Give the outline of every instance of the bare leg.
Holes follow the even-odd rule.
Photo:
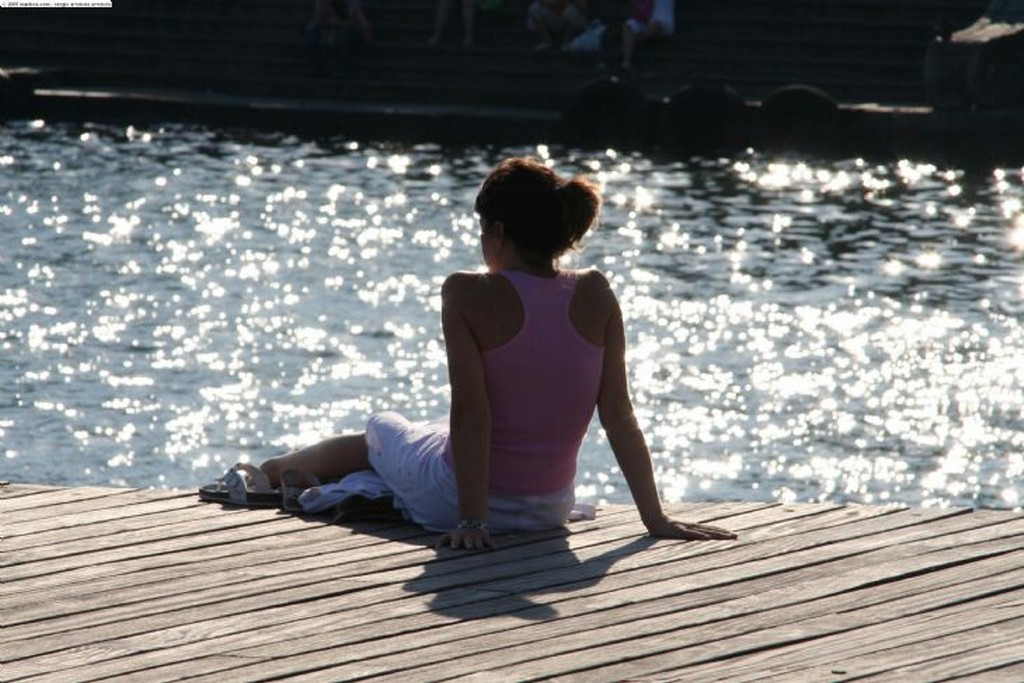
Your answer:
[[[570,4],[563,13],[562,18],[562,47],[568,45],[575,37],[583,32],[587,25],[587,20],[585,15],[574,4]]]
[[[624,27],[623,34],[623,67],[628,69],[632,67],[632,58],[637,44],[647,41],[662,35],[664,32],[662,24],[658,21],[654,21],[643,29],[640,33],[634,33],[628,26]]]
[[[539,0],[531,5],[528,10],[528,15],[541,35],[541,42],[534,47],[538,50],[547,49],[551,44],[550,30],[547,12]]]
[[[431,45],[439,42],[451,8],[451,0],[439,0],[436,13],[434,32],[429,41]]]
[[[369,44],[372,39],[372,28],[363,10],[359,0],[346,0],[346,6],[349,20],[354,24],[359,31],[363,39],[364,44]]]
[[[636,34],[628,24],[623,26],[622,33],[622,46],[623,56],[622,67],[628,69],[632,67],[632,59],[637,40]]]
[[[283,455],[272,458],[261,464],[260,468],[266,473],[272,486],[280,485],[282,472],[292,469],[308,472],[324,482],[336,480],[354,472],[371,469],[364,433],[358,433],[331,437],[311,446],[295,450]]]
[[[475,11],[476,4],[474,0],[463,0],[462,7],[463,13],[464,38],[463,45],[467,47],[472,46],[474,42],[474,33]]]

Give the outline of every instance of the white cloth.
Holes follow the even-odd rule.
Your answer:
[[[458,524],[458,496],[454,473],[444,459],[443,454],[448,442],[447,421],[415,424],[395,413],[381,413],[372,416],[367,424],[366,437],[371,465],[394,496],[396,508],[412,521],[434,531],[449,531]],[[488,525],[495,533],[556,528],[569,519],[594,519],[593,506],[575,506],[574,485],[551,494],[521,496],[489,495]]]
[[[304,512],[312,514],[318,513],[343,502],[354,496],[359,496],[372,500],[383,498],[392,495],[387,485],[375,471],[360,471],[348,475],[339,481],[307,489],[299,495],[298,500],[302,507]]]
[[[578,52],[598,52],[601,48],[603,36],[606,30],[605,25],[598,20],[594,20],[589,24],[587,28],[563,47],[563,51]]]

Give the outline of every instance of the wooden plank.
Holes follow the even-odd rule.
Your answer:
[[[681,609],[684,608],[690,608],[693,606],[689,605],[684,606],[686,607],[680,607]],[[801,592],[804,592],[804,590],[805,589],[801,588]]]
[[[1024,662],[1016,662],[1011,664],[996,663],[989,668],[980,668],[975,672],[954,676],[946,679],[946,683],[990,683],[997,681],[1017,682],[1024,681]],[[1005,650],[1000,650],[997,645],[990,648],[983,648],[986,652],[978,652],[978,659],[984,660],[988,656],[991,661],[998,662],[1002,657]],[[983,661],[980,666],[985,666]]]
[[[282,675],[294,675],[292,668],[301,659],[295,656],[298,643],[289,642],[288,647],[292,654],[288,662],[267,662],[260,666],[264,670],[274,667],[284,667],[281,669],[271,669]],[[513,616],[508,623],[500,624],[497,628],[499,644],[495,647],[503,646],[504,632],[513,627],[509,624],[522,619],[530,619],[529,614],[518,612],[525,607],[529,607],[528,603],[524,604],[521,598],[517,601],[513,601],[511,605],[519,609],[512,612]],[[465,632],[454,633],[441,638],[446,642],[460,643],[469,639],[473,639],[473,647],[478,650],[483,645],[473,637],[479,634],[479,621],[473,621],[471,627]],[[336,662],[339,658],[334,649],[338,638],[332,637],[329,645],[312,645],[314,650],[322,650],[321,654],[313,653],[314,663],[305,665],[314,667],[323,666],[323,661],[318,661],[316,657],[325,658],[332,663]],[[487,617],[489,625],[493,624],[497,612],[476,612],[470,613],[460,610],[452,614],[462,621]],[[445,650],[451,646],[442,645],[436,656],[438,663],[437,667],[439,671],[450,671],[451,663],[451,653]],[[593,608],[595,603],[593,595],[596,591],[588,591],[585,585],[567,587],[570,596],[579,596],[586,595],[585,603]],[[365,663],[357,663],[350,668],[342,669],[331,669],[330,675],[342,678],[361,672],[365,673],[367,669]],[[385,632],[380,634],[375,634],[373,652],[379,652],[385,645],[389,633]],[[535,608],[533,619],[540,619],[550,617],[550,609],[542,603]],[[424,660],[424,651],[419,650],[408,654],[415,665],[421,664]],[[411,647],[408,636],[402,636],[402,641],[393,645],[402,651],[407,651]],[[624,602],[631,605],[642,598],[636,595],[624,596]],[[429,638],[438,638],[441,632],[438,628],[423,633]],[[607,619],[608,612],[603,610],[606,605],[600,604],[595,608],[600,610],[600,621]],[[527,651],[524,656],[531,657],[535,649],[534,645],[529,645],[522,648]],[[268,654],[271,650],[264,648],[260,652],[252,653],[256,656]],[[381,664],[385,672],[391,670],[392,663],[390,661],[387,665]],[[546,597],[552,594],[541,589],[537,593]],[[569,638],[574,640],[578,637],[576,633],[570,633]],[[678,609],[691,609],[693,605],[689,604]],[[479,588],[489,588],[489,584],[479,584]],[[506,610],[510,605],[507,599],[503,605]],[[360,652],[361,660],[368,655],[364,652]],[[436,672],[431,671],[425,673],[428,677]],[[545,633],[542,637],[546,638],[550,635]],[[685,587],[693,591],[693,586]],[[689,566],[691,562],[687,561],[685,565]],[[678,586],[678,578],[674,581]],[[668,611],[673,611],[672,605]],[[597,591],[603,590],[600,586]],[[715,583],[711,581],[702,583]],[[491,604],[489,600],[485,605]]]
[[[393,540],[424,534],[400,534],[395,523],[360,522],[343,527],[331,527],[315,520],[275,525],[272,536],[266,524],[279,522],[287,517],[265,511],[234,510],[215,506],[205,506],[219,523],[211,525],[203,514],[197,515],[191,533],[165,537],[158,542],[145,546],[98,550],[85,556],[87,562],[77,563],[63,556],[39,558],[31,567],[9,571],[4,578],[17,579],[21,589],[64,587],[78,583],[94,581],[98,576],[112,577],[140,572],[147,573],[163,567],[214,561],[220,558],[230,558],[237,566],[239,556],[249,555],[249,561],[258,560],[269,549],[290,552],[301,557],[304,552],[315,553],[319,541],[333,541],[342,536],[362,537],[371,533]],[[273,545],[268,543],[268,536],[273,538]]]
[[[753,681],[765,672],[759,656],[791,656],[806,640],[819,645],[831,636],[824,656],[832,656],[849,646],[844,634],[856,628],[893,621],[931,619],[914,613],[931,611],[935,605],[953,597],[949,592],[938,591],[893,601],[890,605],[878,606],[838,617],[829,607],[844,596],[834,596],[805,605],[800,604],[767,610],[758,620],[746,616],[742,619],[714,620],[691,626],[691,614],[681,615],[677,624],[667,621],[661,631],[649,636],[646,621],[635,622],[628,631],[642,635],[629,638],[627,633],[609,633],[601,649],[576,642],[554,643],[551,650],[537,652],[534,659],[503,665],[499,670],[520,680],[622,680],[640,677],[658,677],[681,681],[707,681],[725,676],[742,680],[743,654],[755,660],[747,669]],[[958,631],[963,620],[958,615],[944,624],[947,631]],[[970,584],[977,595],[984,595],[987,589],[983,580]],[[980,619],[992,621],[1003,618],[987,610]],[[1019,585],[1021,571],[1017,576],[1007,579],[1005,583]],[[855,605],[856,593],[850,593],[843,601]],[[952,593],[963,596],[963,588],[958,588]],[[808,608],[817,604],[820,613]],[[881,638],[886,638],[887,629],[882,629]],[[927,628],[939,629],[933,622]]]
[[[14,525],[39,524],[35,529],[59,528],[59,524],[55,524],[49,520],[71,517],[79,513],[90,513],[94,511],[106,509],[118,509],[123,511],[127,508],[139,502],[138,492],[129,489],[115,490],[115,494],[110,494],[108,488],[108,494],[77,498],[60,503],[49,501],[39,505],[19,510],[4,510],[4,519],[12,529]],[[180,498],[188,499],[188,497],[176,495],[172,496],[162,493],[157,497],[147,496],[141,500],[154,501],[176,500]]]
[[[14,514],[23,510],[38,511],[42,509],[98,498],[106,498],[134,493],[134,489],[124,489],[93,487],[69,488],[29,486],[15,484],[0,488],[0,510],[5,516]]]
[[[646,540],[633,510],[623,507],[562,533],[511,536],[501,550],[487,554],[438,553],[428,547],[435,536],[409,526],[368,526],[364,533],[265,511],[233,511],[203,505],[211,514],[183,520],[190,508],[159,493],[138,494],[139,514],[126,510],[127,528],[104,505],[82,508],[89,525],[54,524],[40,507],[41,535],[65,541],[35,548],[36,560],[14,569],[47,567],[53,576],[23,570],[0,595],[0,608],[16,622],[1,633],[5,679],[83,681],[117,678],[237,680],[286,676],[299,680],[402,676],[415,680],[458,677],[515,680],[563,676],[596,681],[669,672],[685,676],[701,668],[778,675],[816,673],[834,662],[839,642],[854,664],[882,652],[891,669],[919,666],[928,641],[962,638],[979,646],[986,634],[1013,649],[1005,624],[1019,626],[1024,578],[1021,516],[1008,513],[742,504],[680,506],[678,512],[741,530],[740,542],[701,544]],[[88,542],[99,531],[97,553],[64,553],[60,545]],[[485,653],[489,671],[463,658],[465,651]],[[119,528],[135,543],[113,543]],[[950,669],[953,675],[972,675],[977,667]],[[1004,656],[999,664],[1012,671],[1014,657]],[[18,536],[32,538],[28,526]]]
[[[269,537],[276,533],[286,533],[288,529],[281,518],[261,518],[246,515],[230,519],[213,516],[200,525],[195,519],[155,529],[141,529],[107,537],[70,542],[63,547],[55,545],[32,548],[20,551],[10,559],[10,566],[4,568],[5,577],[9,575],[11,581],[20,578],[39,575],[53,571],[60,572],[68,568],[85,567],[104,562],[117,562],[122,559],[160,555],[171,551],[175,546],[203,544],[204,533],[212,533],[220,529],[230,529],[245,525],[259,525],[265,535]],[[49,557],[40,550],[56,549],[57,557]],[[91,541],[99,547],[94,553],[88,548]]]
[[[63,510],[42,518],[15,520],[6,525],[7,538],[11,548],[19,551],[31,547],[62,544],[68,541],[121,533],[130,528],[144,528],[167,524],[196,516],[197,508],[193,497],[163,497],[153,500],[141,500],[126,495],[113,499],[92,500],[82,505],[76,505],[74,510]],[[104,504],[110,500],[116,501],[116,505]]]
[[[5,480],[0,480],[0,503],[6,500],[31,495],[45,491],[61,490],[65,487],[34,485],[14,484]],[[8,69],[9,74],[18,71]]]
[[[274,536],[275,540],[287,536],[291,547],[267,547],[266,536],[253,542],[263,544],[265,551],[252,554],[241,552],[219,558],[203,559],[201,552],[196,554],[195,559],[186,563],[178,552],[173,555],[171,564],[149,571],[137,571],[132,574],[97,572],[95,579],[74,582],[88,592],[74,592],[74,586],[66,586],[69,590],[55,595],[53,587],[37,587],[31,590],[18,589],[16,595],[0,599],[0,608],[20,601],[28,603],[8,625],[40,620],[70,612],[96,612],[111,606],[165,599],[169,596],[182,594],[193,595],[205,586],[214,589],[254,577],[288,576],[305,563],[330,565],[337,557],[340,568],[349,555],[359,553],[365,562],[385,564],[387,558],[405,554],[423,547],[422,543],[408,541],[423,538],[422,530],[404,529],[405,537],[395,537],[386,541],[370,536],[349,536],[348,542],[327,553],[315,550],[318,544],[323,544],[323,535],[310,529]],[[45,597],[45,601],[33,602],[33,598]],[[357,574],[359,570],[351,569],[348,573]]]
[[[368,571],[404,566],[404,562],[388,564],[386,560],[420,550],[432,543],[437,535],[415,527],[388,525],[380,528],[387,531],[385,536],[375,537],[372,533],[352,534],[340,528],[313,522],[310,526],[281,536],[281,541],[268,548],[265,536],[239,542],[233,539],[217,548],[217,553],[208,552],[206,547],[198,552],[175,552],[172,564],[161,567],[149,567],[130,576],[119,573],[102,577],[88,576],[89,594],[75,596],[75,604],[84,609],[91,605],[109,605],[109,592],[121,595],[119,604],[156,599],[168,595],[165,582],[188,577],[193,579],[186,590],[194,592],[202,585],[229,585],[238,582],[239,577],[258,575],[262,579],[274,576],[289,575],[294,572],[294,564],[309,561],[330,566],[334,576],[360,576]],[[48,583],[34,589],[50,594],[50,600],[21,614],[27,620],[46,612],[62,609],[64,605],[53,601],[53,586]],[[524,538],[507,541],[519,545],[528,541]],[[536,543],[540,536],[529,536],[529,543]],[[18,594],[24,594],[24,586],[19,583]],[[140,566],[144,568],[149,559],[144,559]]]
[[[499,638],[488,644],[475,637],[467,643],[476,654],[486,655],[487,671],[508,675],[519,680],[548,679],[555,675],[580,676],[580,680],[622,680],[661,673],[674,662],[700,662],[704,658],[715,658],[730,650],[764,646],[765,639],[775,644],[845,629],[858,618],[888,619],[893,616],[887,607],[878,607],[875,613],[858,612],[855,618],[836,620],[830,611],[830,604],[844,598],[829,594],[815,603],[800,602],[786,606],[770,605],[760,613],[748,611],[740,617],[728,613],[737,605],[710,605],[696,608],[686,607],[654,617],[626,614],[620,622],[610,610],[599,615],[609,625],[547,637],[530,642],[526,635],[517,631],[513,645]],[[378,672],[382,677],[395,668],[410,669],[410,675],[430,679],[439,676],[480,670],[479,660],[464,668],[445,659],[452,654],[450,646],[446,652],[423,650],[412,652],[403,660],[386,659],[380,662]],[[320,672],[328,676],[344,676],[357,670],[334,667]],[[442,656],[429,658],[436,663],[429,666],[421,666],[428,656],[436,653]],[[626,664],[617,664],[623,658],[637,659]],[[983,581],[977,581],[976,589],[985,590]],[[739,599],[757,603],[749,597]]]
[[[16,549],[23,562],[62,557],[115,548],[160,537],[163,532],[171,534],[191,526],[200,526],[199,521],[223,520],[232,515],[238,520],[247,519],[248,523],[258,519],[264,521],[279,520],[290,516],[278,511],[266,510],[254,511],[232,510],[226,515],[215,506],[197,505],[193,501],[161,500],[149,502],[136,502],[124,510],[112,509],[83,513],[83,524],[73,524],[74,514],[69,524],[58,523],[55,527],[45,520],[39,531],[24,533],[25,526],[31,526],[30,522],[19,523],[21,533],[11,538],[12,547]]]
[[[349,556],[350,548],[320,548],[315,558],[326,567],[302,567],[302,557],[295,563],[305,570],[302,579],[294,579],[295,565],[286,561],[276,566],[263,565],[261,558],[256,558],[242,569],[238,567],[238,558],[210,572],[208,577],[194,576],[183,596],[194,606],[201,605],[207,600],[217,603],[235,596],[259,591],[272,592],[277,599],[284,599],[293,593],[306,591],[324,581],[346,576],[355,577],[366,585],[384,585],[401,581],[420,572],[423,561],[422,551],[436,538],[436,534],[427,534],[412,527],[403,527],[415,534],[414,543],[404,545],[393,543],[390,538],[372,548],[366,548],[357,556]],[[93,628],[107,620],[117,621],[126,618],[125,609],[135,602],[146,602],[146,610],[176,604],[180,594],[172,591],[159,596],[145,593],[137,597],[124,590],[116,607],[121,611],[111,615],[110,610],[90,612],[85,623],[77,624],[82,628]],[[508,540],[515,552],[504,555],[511,561],[504,564],[512,569],[499,569],[492,561],[490,568],[495,571],[519,572],[518,560],[526,556],[550,554],[551,550],[543,541],[545,537],[555,539],[565,535],[563,531],[542,535],[534,534]],[[455,567],[461,575],[449,580],[461,584],[474,581],[474,566]],[[605,540],[592,534],[575,536],[581,546]],[[615,537],[635,533],[631,526],[622,531],[610,526]],[[34,647],[40,646],[39,634],[31,632]],[[246,585],[239,585],[239,576],[251,579]],[[370,570],[375,570],[372,579],[363,576]],[[438,562],[435,566],[452,567],[450,563]],[[158,582],[153,585],[157,591],[164,590]],[[102,595],[97,603],[107,605]],[[40,606],[39,610],[46,611],[48,607]],[[273,557],[274,563],[283,558]],[[294,557],[282,559],[296,561]]]
[[[1010,645],[1013,640],[1019,640],[1019,627],[1024,610],[1009,612],[1000,608],[1006,599],[1018,599],[1024,592],[1019,587],[1013,591],[980,598],[967,604],[942,610],[929,610],[904,616],[896,611],[874,624],[856,625],[848,630],[813,640],[739,656],[704,666],[691,666],[681,671],[662,672],[679,681],[701,681],[727,672],[730,678],[737,681],[784,680],[802,679],[809,676],[808,664],[816,665],[818,670],[842,671],[844,676],[858,679],[880,669],[888,669],[885,674],[890,681],[901,667],[894,669],[887,662],[934,665],[947,656],[958,655],[996,641],[1007,641],[1003,648],[1007,651],[1002,658],[988,661],[998,664],[1013,662],[1022,656],[1020,644]],[[977,661],[959,672],[976,670]]]
[[[979,675],[1007,668],[1024,662],[1024,647],[1021,643],[1020,633],[1024,623],[1024,616],[988,624],[960,623],[960,630],[940,637],[930,622],[920,639],[909,644],[902,644],[895,638],[885,638],[876,649],[856,655],[847,652],[845,644],[835,649],[833,662],[806,667],[795,665],[772,668],[751,676],[748,680],[787,682],[797,679],[806,680],[894,680],[898,678],[946,680],[953,676]],[[989,680],[1014,680],[1000,677]],[[886,624],[881,627],[889,630],[892,625]]]
[[[338,528],[315,523],[313,527],[323,541],[331,541],[334,547],[325,549],[324,544],[306,543],[311,549],[310,554],[319,561],[330,565],[328,572],[331,578],[341,575],[362,576],[369,568],[380,570],[389,566],[383,560],[385,556],[392,556],[413,551],[420,551],[432,543],[437,535],[412,527],[400,528],[407,542],[404,546],[393,541],[400,539],[393,534],[388,534],[376,544],[377,549],[352,557],[348,557],[351,548],[346,545],[337,546],[338,538],[331,538],[331,533],[340,538]],[[287,583],[295,567],[289,568],[286,561],[281,567],[268,567],[264,562],[264,553],[269,554],[269,562],[274,563],[283,560],[291,560],[301,565],[304,558],[273,550],[267,550],[265,541],[260,549],[255,541],[249,545],[255,553],[251,559],[240,561],[239,554],[233,553],[218,565],[208,569],[204,563],[199,568],[214,577],[211,589],[216,590],[222,585],[238,584],[238,577],[259,574],[259,580],[265,582],[276,577]],[[418,554],[415,559],[392,562],[392,568],[404,567],[411,563],[418,566],[423,562]],[[300,587],[303,583],[314,584],[323,579],[319,574],[291,588]],[[206,584],[201,581],[190,584],[193,597],[197,588]],[[126,594],[122,594],[123,601],[130,602]],[[176,562],[171,569],[180,568],[180,563]],[[246,564],[244,569],[237,568],[240,563]],[[311,539],[303,538],[299,542],[304,543]],[[145,579],[141,584],[152,583]],[[147,601],[152,596],[144,595]],[[308,531],[302,536],[309,537]],[[411,537],[413,544],[407,543]]]
[[[63,647],[69,644],[75,644],[75,640],[76,635],[74,633],[62,632],[58,639],[57,646]],[[46,647],[46,638],[35,637],[26,646],[35,648]],[[465,578],[457,578],[457,585],[465,585],[466,582],[472,582],[474,569],[471,569],[469,575],[464,571],[459,573],[465,575]],[[354,604],[350,597],[346,597],[342,602],[345,609],[360,608],[360,602],[356,601]],[[134,622],[123,623],[119,621],[118,626],[124,629],[129,633],[138,631]],[[141,617],[140,621],[145,621],[146,626],[151,626],[154,622],[154,615],[151,614],[145,617]],[[367,604],[375,604],[382,601],[380,595],[376,595],[365,598],[370,602]],[[96,638],[96,633],[88,629],[84,629],[80,635],[89,638]],[[483,556],[461,556],[459,559],[463,561],[482,559]],[[194,622],[195,619],[202,617],[202,614],[193,609],[193,613],[189,620]],[[397,591],[400,597],[409,597],[409,592],[402,590]],[[273,593],[275,598],[279,600],[284,591],[277,591]],[[228,616],[233,611],[237,611],[238,605],[230,605],[234,610],[228,610]],[[537,551],[550,554],[549,550],[542,548]],[[118,619],[122,619],[126,616],[122,613],[118,615]],[[165,640],[164,635],[160,634],[159,638],[161,641]],[[308,592],[308,589],[306,589],[300,593],[300,596]],[[258,610],[260,615],[266,614],[266,611]],[[417,560],[417,565],[421,564],[423,560]],[[493,596],[494,592],[488,592],[488,596]],[[634,533],[628,528],[626,533]],[[208,617],[212,617],[216,615],[205,615]],[[421,571],[421,569],[417,569],[415,573]],[[148,604],[152,608],[152,602]],[[221,613],[220,617],[226,616]],[[574,534],[574,539],[578,536]],[[517,552],[522,553],[518,549]],[[290,615],[294,618],[295,615]]]

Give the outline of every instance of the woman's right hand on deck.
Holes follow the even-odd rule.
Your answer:
[[[681,522],[663,516],[659,519],[646,525],[649,533],[654,537],[687,540],[733,540],[737,538],[736,534],[723,528],[707,525]]]
[[[456,528],[442,535],[436,544],[437,548],[450,547],[454,549],[479,550],[492,549],[496,547],[491,539],[487,529]]]

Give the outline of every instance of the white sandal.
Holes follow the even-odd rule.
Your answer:
[[[198,493],[201,499],[210,502],[219,502],[223,504],[247,507],[280,507],[281,501],[280,490],[272,487],[266,474],[260,469],[246,463],[238,463],[231,468],[214,484],[201,487]]]

